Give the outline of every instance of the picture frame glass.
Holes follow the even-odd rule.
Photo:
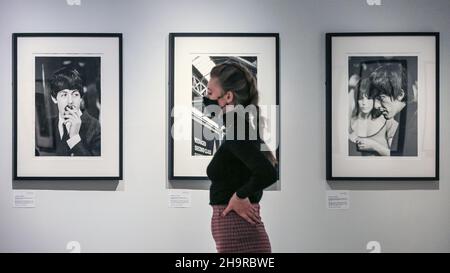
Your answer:
[[[44,34],[40,35],[14,34],[15,48],[14,56],[15,64],[14,92],[15,100],[15,164],[16,179],[88,179],[92,178],[117,179],[121,177],[121,163],[122,159],[121,142],[121,35],[96,35]]]
[[[260,36],[243,34],[236,36],[216,34],[212,35],[204,34],[199,35],[171,34],[172,49],[171,54],[170,106],[170,128],[169,175],[170,179],[206,179],[206,169],[213,155],[220,145],[220,137],[223,133],[217,122],[206,111],[202,99],[206,94],[207,84],[210,78],[209,73],[215,65],[226,62],[236,62],[246,67],[257,80],[257,87],[260,95],[259,102],[261,113],[266,119],[266,125],[264,129],[263,138],[268,148],[276,154],[278,149],[279,142],[278,123],[278,109],[279,105],[278,96],[277,35]]]
[[[433,179],[437,178],[438,160],[438,134],[437,71],[438,63],[436,51],[437,40],[434,35],[362,35],[339,35],[330,35],[328,65],[330,84],[327,98],[329,102],[327,127],[329,131],[327,156],[329,164],[328,179],[344,179],[348,178],[359,179]]]

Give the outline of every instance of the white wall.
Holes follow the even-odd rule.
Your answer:
[[[367,241],[376,240],[381,243],[383,251],[450,251],[450,171],[448,167],[450,160],[450,112],[448,108],[450,81],[450,0],[383,0],[382,7],[368,7],[364,0],[233,0],[223,1],[201,0],[157,0],[153,1],[121,0],[82,0],[82,7],[68,7],[63,0],[0,0],[0,152],[0,252],[42,251],[64,252],[67,241],[76,240],[82,243],[82,251],[201,252],[215,252],[209,227],[211,210],[208,205],[208,190],[193,190],[192,209],[169,209],[167,205],[167,171],[166,140],[168,32],[280,32],[281,142],[281,191],[266,192],[262,202],[263,216],[275,252],[344,251],[364,252]],[[441,33],[440,116],[441,182],[343,182],[328,184],[325,179],[325,33],[341,31],[435,31]],[[12,32],[122,32],[124,36],[124,180],[119,183],[87,181],[83,182],[12,182],[12,141],[11,36]],[[330,188],[350,190],[351,209],[343,211],[330,211],[325,208],[325,191]],[[33,209],[12,209],[12,189],[37,189],[37,207]]]

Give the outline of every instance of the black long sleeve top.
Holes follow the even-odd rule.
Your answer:
[[[210,194],[210,205],[220,205],[227,204],[234,193],[240,198],[249,198],[250,202],[257,203],[262,199],[263,189],[274,183],[278,178],[278,171],[261,151],[261,145],[263,142],[246,120],[235,112],[232,111],[224,115],[223,121],[226,126],[226,131],[224,141],[216,152],[207,168],[207,174],[211,181]],[[234,115],[234,123],[230,124],[226,124],[226,116]],[[238,124],[245,124],[245,135],[240,134],[238,130],[243,127]],[[230,126],[233,126],[234,130],[230,130]]]

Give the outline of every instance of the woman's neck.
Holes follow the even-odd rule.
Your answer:
[[[362,119],[367,119],[371,118],[371,117],[370,113],[364,113],[360,112],[359,114],[359,118]]]

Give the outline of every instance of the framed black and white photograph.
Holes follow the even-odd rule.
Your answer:
[[[278,158],[279,146],[279,123],[278,68],[278,34],[239,33],[171,33],[169,37],[170,42],[169,105],[169,180],[202,180],[207,179],[206,169],[215,152],[220,146],[225,130],[213,112],[209,112],[204,100],[207,90],[211,70],[214,66],[224,63],[237,63],[246,68],[256,80],[259,93],[259,106],[265,125],[260,128],[262,137],[268,149]]]
[[[439,33],[328,33],[326,37],[327,91],[327,180],[438,180],[439,176]]]
[[[19,180],[115,180],[122,179],[122,34],[36,33],[14,33],[13,37],[14,129],[14,179]]]

